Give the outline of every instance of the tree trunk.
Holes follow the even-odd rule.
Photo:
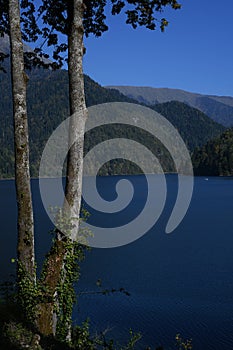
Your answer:
[[[80,212],[82,188],[83,160],[84,137],[87,112],[85,100],[84,88],[83,65],[82,67],[84,49],[83,44],[83,26],[82,22],[83,10],[83,1],[77,0],[72,0],[70,4],[69,12],[68,16],[71,24],[68,40],[68,62],[69,84],[70,114],[71,116],[69,128],[69,140],[70,148],[67,160],[67,170],[66,187],[65,192],[67,201],[64,206],[65,213],[70,219],[74,217],[73,228],[71,231],[71,238],[76,241],[78,237],[78,229],[79,225],[78,221]],[[66,207],[68,203],[69,208]]]
[[[70,0],[68,4],[68,14],[70,29],[68,36],[68,61],[69,83],[70,112],[71,118],[69,128],[69,143],[71,146],[67,159],[67,174],[65,194],[66,196],[66,202],[64,203],[63,212],[68,220],[72,227],[70,239],[74,240],[78,237],[78,222],[80,211],[82,188],[83,156],[85,125],[87,114],[85,101],[83,69],[82,67],[83,61],[83,1],[81,0]],[[56,335],[58,317],[57,312],[57,307],[59,310],[59,302],[57,299],[57,288],[64,276],[64,261],[66,257],[66,250],[63,232],[60,232],[52,250],[48,257],[44,272],[44,279],[42,282],[47,290],[49,290],[52,300],[40,304],[38,310],[38,317],[37,324],[40,332],[45,335]],[[67,323],[67,330],[69,333],[69,326]],[[72,223],[74,217],[77,218]]]
[[[34,243],[34,227],[32,201],[30,181],[29,160],[29,147],[28,128],[27,111],[26,98],[27,76],[24,69],[24,63],[23,46],[20,25],[20,9],[18,0],[9,0],[10,41],[11,47],[11,66],[12,84],[13,102],[14,124],[15,163],[15,177],[16,191],[18,210],[18,244],[17,248],[18,260],[18,282],[22,282],[22,276],[26,276],[32,280],[35,280],[35,266]]]

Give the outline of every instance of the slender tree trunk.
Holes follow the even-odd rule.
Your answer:
[[[18,244],[17,248],[18,260],[18,279],[22,278],[22,270],[32,281],[35,277],[34,233],[34,228],[33,213],[30,182],[29,161],[29,149],[28,128],[27,111],[26,98],[27,76],[24,69],[24,63],[23,46],[20,25],[20,9],[18,0],[9,0],[10,41],[11,47],[11,66],[12,82],[13,102],[14,124],[15,161],[15,177],[16,191],[18,210]]]
[[[85,131],[85,126],[87,115],[84,90],[83,63],[83,36],[84,32],[82,20],[83,14],[83,0],[74,0],[70,1],[68,17],[70,18],[70,23],[72,23],[68,39],[68,61],[69,83],[70,113],[71,116],[69,128],[69,138],[70,148],[67,161],[67,168],[66,191],[65,189],[66,198],[69,208],[64,208],[67,212],[68,217],[75,218],[75,220],[71,234],[71,237],[74,241],[78,236],[78,220],[80,212],[82,188],[83,162],[84,135]]]
[[[83,0],[69,0],[68,7],[68,14],[70,26],[70,31],[68,37],[68,58],[70,110],[71,117],[69,129],[69,143],[71,146],[67,159],[67,174],[65,194],[67,202],[64,205],[63,212],[70,222],[74,216],[76,219],[71,232],[71,239],[76,239],[78,234],[78,222],[80,211],[82,188],[83,155],[85,124],[87,114],[84,91],[84,81],[82,63],[83,65],[83,25],[82,21],[83,17]],[[48,257],[44,272],[44,279],[42,282],[46,289],[50,291],[50,301],[39,304],[37,324],[39,331],[45,335],[56,335],[58,315],[56,310],[60,307],[57,298],[57,288],[64,276],[66,252],[64,236],[61,231],[58,236],[53,248]],[[67,330],[69,334],[69,325],[67,325]]]

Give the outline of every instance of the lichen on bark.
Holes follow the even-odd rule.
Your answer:
[[[14,127],[15,163],[15,176],[16,192],[18,212],[17,224],[18,228],[18,243],[17,248],[18,262],[18,266],[17,270],[19,302],[27,298],[24,293],[28,293],[32,289],[27,290],[25,289],[29,282],[34,286],[35,284],[35,266],[34,243],[34,226],[32,202],[31,191],[29,165],[29,148],[28,125],[27,114],[26,91],[26,81],[25,77],[23,45],[20,24],[20,8],[18,0],[9,0],[9,13],[10,35],[11,57],[11,67],[12,87],[13,105]]]
[[[57,296],[67,282],[69,286],[69,297],[73,287],[69,284],[68,275],[66,268],[68,252],[67,247],[63,240],[69,239],[73,240],[77,237],[79,226],[79,219],[81,203],[82,182],[83,162],[83,153],[85,124],[87,116],[87,111],[85,101],[83,70],[82,66],[83,54],[83,14],[84,6],[82,0],[72,0],[68,2],[68,21],[69,25],[68,40],[68,62],[69,84],[70,108],[71,121],[69,127],[69,140],[70,148],[67,159],[66,189],[65,187],[66,202],[64,203],[63,210],[66,217],[70,218],[72,228],[71,233],[69,238],[65,237],[62,232],[58,232],[56,241],[54,254],[49,255],[44,272],[46,277],[44,281],[44,287],[50,290],[53,301],[50,303],[41,303],[38,315],[38,328],[42,333],[55,335],[57,332],[57,324],[55,324],[60,317],[64,317],[62,309],[64,303]],[[67,332],[71,319],[71,313],[64,322],[67,326]],[[74,254],[73,247],[69,253]],[[75,224],[71,218],[75,218]],[[44,318],[45,324],[42,323]],[[62,247],[66,247],[64,251]],[[54,274],[50,273],[54,270]]]

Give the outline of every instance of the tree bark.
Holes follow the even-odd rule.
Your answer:
[[[82,22],[84,6],[82,0],[74,0],[69,2],[69,10],[68,17],[71,24],[68,40],[68,62],[69,84],[70,116],[71,115],[69,130],[69,139],[70,149],[68,154],[67,163],[66,186],[65,193],[67,201],[64,206],[65,214],[72,220],[71,218],[75,218],[71,232],[71,239],[76,240],[78,237],[79,220],[81,202],[83,165],[83,155],[84,141],[85,125],[87,116],[87,112],[85,100],[83,69],[83,53],[84,49],[83,44],[83,37],[84,31]]]
[[[63,212],[71,225],[72,226],[70,238],[73,240],[77,239],[78,233],[78,221],[80,212],[82,188],[83,156],[85,125],[87,114],[84,90],[83,63],[83,13],[84,7],[82,0],[70,0],[68,4],[68,19],[70,28],[68,36],[68,62],[69,86],[70,112],[71,116],[69,128],[69,143],[71,147],[68,154],[67,161],[66,187],[65,190],[66,200],[64,203]],[[38,308],[38,312],[37,325],[40,332],[45,335],[56,335],[57,323],[57,308],[59,308],[59,302],[56,296],[56,289],[64,275],[64,262],[66,254],[64,235],[62,232],[58,232],[57,238],[54,244],[53,250],[49,254],[44,272],[44,279],[42,282],[47,290],[49,290],[53,301],[41,303]],[[67,325],[68,332],[67,337],[69,337],[69,325]],[[75,220],[72,225],[72,221],[75,216]]]
[[[9,0],[9,13],[10,33],[11,55],[11,67],[12,83],[13,103],[14,125],[15,162],[15,177],[16,191],[18,210],[18,244],[17,248],[18,262],[18,278],[22,277],[22,269],[27,276],[34,280],[35,277],[35,266],[34,243],[34,227],[33,212],[30,181],[29,158],[29,145],[28,130],[27,109],[26,98],[27,76],[24,69],[24,63],[23,46],[20,25],[20,9],[18,0]]]

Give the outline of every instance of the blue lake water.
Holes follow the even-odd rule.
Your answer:
[[[108,330],[109,338],[118,338],[122,344],[128,335],[128,330],[140,331],[143,336],[137,348],[141,349],[146,345],[152,346],[163,344],[166,349],[174,349],[175,334],[179,333],[185,338],[193,338],[194,350],[233,350],[233,180],[228,178],[211,178],[207,181],[202,177],[195,178],[194,192],[190,207],[184,219],[177,229],[169,235],[165,234],[165,228],[177,194],[177,176],[167,175],[168,195],[164,211],[156,224],[148,233],[138,240],[125,246],[109,249],[93,249],[87,253],[87,258],[82,264],[80,280],[76,287],[77,293],[96,290],[95,281],[100,277],[104,288],[124,288],[131,293],[130,297],[120,294],[105,296],[94,294],[81,295],[74,313],[74,320],[79,323],[89,317],[92,332]],[[13,268],[9,258],[15,257],[16,231],[16,213],[14,181],[0,181],[1,232],[0,237],[0,279],[7,278]],[[114,215],[92,212],[91,220],[107,227],[122,224],[140,212],[147,193],[144,176],[127,176],[136,189],[133,201],[126,210]],[[32,180],[33,197],[35,205],[36,239],[37,258],[40,262],[49,245],[50,239],[48,231],[52,226],[41,203],[37,180]],[[102,196],[110,201],[115,195],[115,186],[120,177],[102,177],[97,181]]]

